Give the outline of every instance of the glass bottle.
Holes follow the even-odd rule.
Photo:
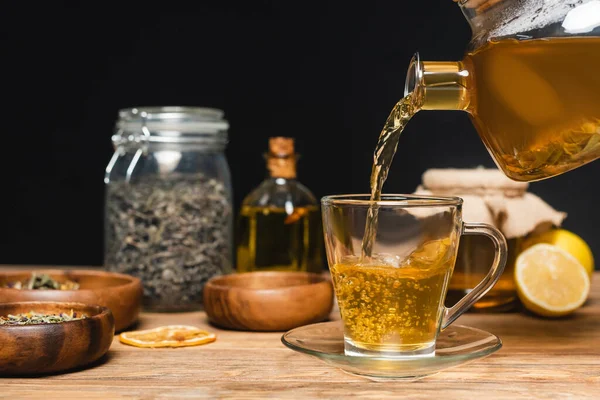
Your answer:
[[[473,36],[465,58],[459,62],[439,62],[421,61],[417,53],[411,62],[406,82],[405,95],[412,92],[416,106],[423,110],[459,110],[468,112],[480,136],[499,168],[511,179],[519,181],[533,181],[547,178],[566,172],[600,157],[600,82],[597,71],[600,64],[600,0],[583,0],[576,3],[557,0],[460,0],[460,5],[472,28]]]
[[[313,194],[296,179],[296,163],[297,157],[294,151],[294,142],[293,138],[275,137],[269,139],[269,151],[265,156],[267,161],[268,177],[243,200],[238,222],[237,272],[263,271],[270,270],[320,272],[322,268],[322,228],[318,203]]]

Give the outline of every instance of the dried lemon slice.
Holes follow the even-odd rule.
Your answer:
[[[212,342],[216,340],[216,335],[192,326],[178,325],[170,325],[147,330],[125,332],[120,334],[119,338],[120,342],[126,344],[138,347],[149,348],[172,347],[180,347],[201,345]]]

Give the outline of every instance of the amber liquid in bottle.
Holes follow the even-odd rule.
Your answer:
[[[320,272],[323,268],[323,240],[321,216],[318,202],[309,190],[296,179],[295,157],[292,138],[271,138],[269,154],[267,154],[268,178],[246,197],[242,205],[238,221],[237,244],[237,272],[266,271],[295,271]]]
[[[321,268],[321,254],[320,247],[322,240],[320,209],[316,206],[297,207],[292,214],[288,214],[284,208],[246,206],[241,209],[239,220],[239,228],[242,233],[237,253],[238,259],[238,272],[244,272],[266,270],[319,272]]]
[[[490,43],[467,56],[464,61],[465,66],[473,72],[473,88],[469,89],[470,99],[469,112],[482,139],[504,173],[512,179],[523,181],[537,180],[560,174],[600,157],[600,37],[575,37],[517,41],[508,39]]]

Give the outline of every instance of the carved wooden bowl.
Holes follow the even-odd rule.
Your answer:
[[[60,372],[87,365],[101,358],[108,350],[113,340],[114,332],[114,318],[109,308],[78,303],[34,302],[0,304],[0,315],[27,313],[31,311],[49,314],[70,313],[72,309],[77,314],[86,314],[87,318],[79,320],[49,324],[12,326],[0,325],[0,376],[13,375],[36,375]]]
[[[35,301],[68,302],[77,302],[85,304],[94,304],[107,307],[112,311],[115,319],[115,328],[117,332],[121,331],[136,322],[142,306],[142,285],[139,279],[128,275],[95,270],[36,270],[22,270],[0,271],[0,303],[12,302]],[[69,280],[77,282],[81,287],[77,290],[23,290],[3,288],[6,283],[28,280],[33,272],[48,275],[59,282]]]
[[[331,282],[322,275],[312,273],[294,272],[252,272],[215,277],[208,281],[204,289],[204,307],[210,322],[217,326],[230,329],[257,331],[285,331],[300,326],[326,320],[330,313],[333,305],[333,290]]]

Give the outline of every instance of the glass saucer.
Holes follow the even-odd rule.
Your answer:
[[[488,356],[501,348],[502,344],[500,338],[488,332],[474,328],[457,325],[452,325],[441,332],[436,343],[436,349],[435,354],[429,357],[395,359],[391,358],[348,356],[344,354],[344,346],[343,327],[341,320],[304,326],[291,330],[283,335],[281,339],[284,345],[296,351],[314,356],[329,364],[339,368],[348,373],[365,376],[371,379],[402,379],[413,380],[432,375],[446,369]]]

